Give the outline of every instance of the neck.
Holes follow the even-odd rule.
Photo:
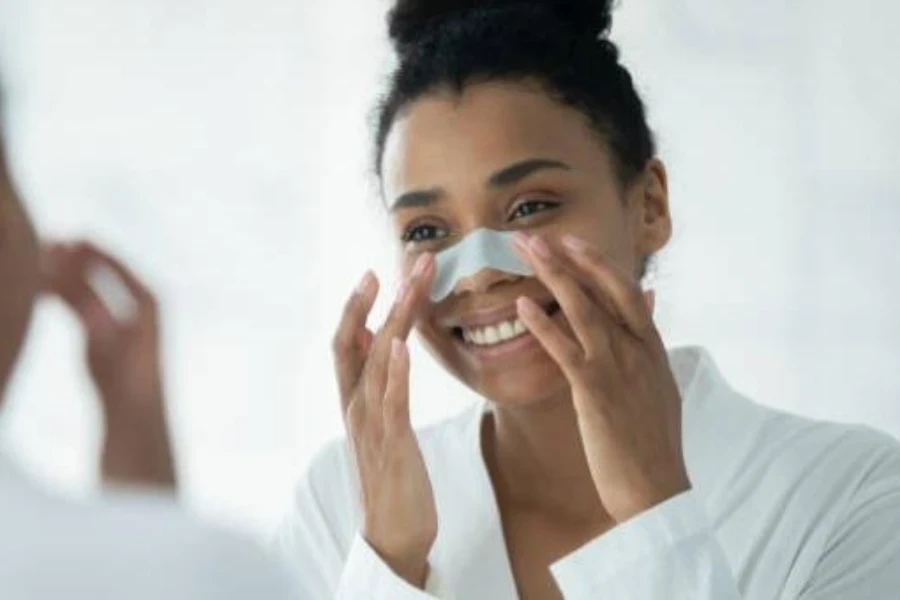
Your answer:
[[[488,421],[483,433],[485,452],[499,500],[513,506],[537,511],[568,520],[595,522],[604,518],[606,514],[591,476],[584,450],[570,394],[567,389],[564,394],[525,406],[493,406],[493,421]]]

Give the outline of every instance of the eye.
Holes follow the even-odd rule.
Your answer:
[[[539,212],[543,212],[557,207],[558,203],[545,200],[529,200],[518,205],[510,218],[510,220],[525,218],[529,217]]]
[[[424,224],[412,226],[405,231],[401,239],[405,243],[413,242],[414,243],[420,243],[432,241],[440,239],[446,236],[447,232],[442,228],[434,225]]]

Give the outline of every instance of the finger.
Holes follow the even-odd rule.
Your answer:
[[[584,359],[584,352],[581,346],[562,331],[558,325],[534,302],[526,297],[520,297],[517,301],[517,308],[518,314],[523,323],[565,374],[569,378],[576,376]]]
[[[368,356],[371,350],[374,339],[374,334],[369,329],[365,328],[359,332],[357,341],[360,355],[364,358]]]
[[[42,291],[49,293],[55,293],[56,279],[58,278],[61,268],[61,264],[66,255],[63,245],[58,243],[52,243],[46,245],[41,248],[40,261],[40,270],[42,282]]]
[[[643,293],[646,305],[649,312],[652,316],[655,312],[655,303],[656,295],[655,290],[648,290]]]
[[[134,272],[121,261],[110,253],[100,249],[89,242],[80,242],[77,249],[94,262],[108,267],[118,276],[140,304],[152,306],[155,302],[152,291],[138,277]]]
[[[56,295],[76,314],[84,328],[90,342],[102,341],[110,338],[118,328],[118,323],[112,313],[89,283],[86,263],[83,256],[76,252],[68,249],[59,248],[54,251],[52,276],[46,282],[47,291]]]
[[[418,311],[429,297],[435,269],[434,256],[430,253],[424,253],[417,258],[412,270],[401,286],[394,304],[377,336],[383,345],[388,346],[395,337],[405,341],[415,321]]]
[[[398,338],[393,338],[391,345],[391,349],[386,386],[382,407],[384,424],[384,432],[386,436],[395,435],[411,428],[409,405],[409,354],[407,344]]]
[[[378,411],[387,377],[387,368],[390,356],[391,341],[395,338],[405,341],[408,337],[419,311],[427,301],[434,275],[434,260],[432,254],[423,254],[418,257],[411,274],[402,284],[395,301],[384,324],[375,336],[366,366],[367,396],[372,411]]]
[[[79,250],[93,263],[107,267],[119,278],[136,301],[140,309],[140,315],[146,318],[155,317],[156,309],[156,301],[154,296],[147,286],[139,279],[131,269],[111,254],[98,248],[89,242],[83,242],[78,245]]]
[[[53,294],[57,294],[57,288],[63,278],[70,276],[72,272],[81,268],[79,254],[75,245],[68,243],[51,243],[43,246],[41,250],[40,263],[43,291]]]
[[[588,296],[582,286],[563,265],[560,258],[540,236],[536,235],[527,238],[523,235],[517,235],[515,239],[523,255],[527,257],[538,278],[549,290],[559,304],[583,349],[587,351],[599,350],[610,346],[603,329],[597,326],[602,319],[602,308]]]
[[[624,274],[599,252],[584,241],[568,234],[563,241],[573,262],[583,273],[586,280],[591,282],[597,292],[605,295],[612,303],[618,316],[634,335],[644,337],[652,327],[652,313],[636,281]]]
[[[367,271],[362,279],[346,303],[336,332],[333,339],[333,359],[342,401],[342,413],[346,413],[350,397],[360,378],[366,356],[359,344],[360,337],[366,330],[365,325],[378,293],[379,282],[371,271]]]

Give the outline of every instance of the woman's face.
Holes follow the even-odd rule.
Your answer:
[[[398,118],[387,140],[382,166],[384,194],[401,249],[401,268],[406,274],[420,252],[441,252],[477,228],[538,232],[553,246],[568,232],[594,244],[622,269],[637,276],[643,259],[659,250],[671,235],[664,168],[654,160],[632,186],[623,192],[609,150],[581,113],[554,101],[533,84],[486,83],[468,87],[463,94],[437,93],[418,99]],[[548,309],[560,326],[569,329],[564,317],[556,308],[550,293],[537,279],[487,270],[460,282],[445,300],[427,307],[416,327],[427,349],[453,374],[478,393],[498,403],[522,405],[566,393],[569,387],[556,365],[531,335],[486,346],[487,327],[497,325],[496,333],[509,332],[501,323],[516,321],[516,298],[526,295]]]

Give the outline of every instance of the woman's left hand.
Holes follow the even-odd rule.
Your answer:
[[[623,522],[692,487],[683,460],[681,428],[681,398],[663,343],[652,319],[653,292],[643,293],[638,285],[582,240],[567,235],[561,248],[552,248],[541,236],[516,235],[518,250],[531,264],[538,279],[552,292],[571,328],[560,325],[527,297],[518,300],[519,317],[558,365],[570,383],[580,431],[591,474],[605,509],[618,522]]]

